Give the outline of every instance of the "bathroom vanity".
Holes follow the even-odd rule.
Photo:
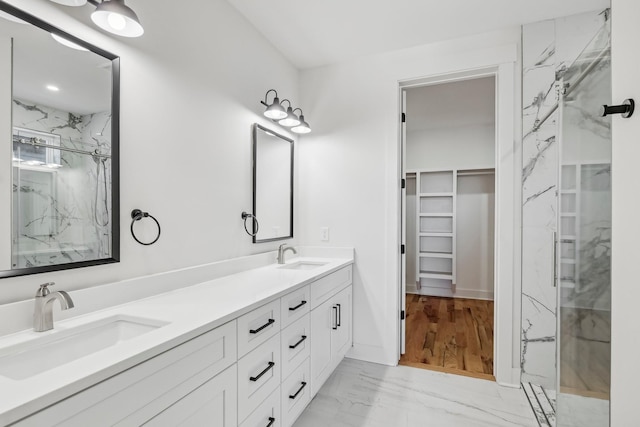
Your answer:
[[[291,426],[352,345],[352,256],[348,258],[295,258],[283,265],[272,264],[221,277],[217,279],[56,322],[53,330],[41,333],[23,331],[0,338],[0,425],[31,426],[54,425],[74,426],[101,425],[198,425],[260,427]]]

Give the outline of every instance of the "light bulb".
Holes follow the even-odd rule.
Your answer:
[[[126,21],[124,17],[118,14],[114,13],[109,13],[107,20],[108,24],[114,29],[120,31],[122,31],[126,26]]]

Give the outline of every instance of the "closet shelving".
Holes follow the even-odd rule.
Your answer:
[[[577,209],[580,204],[578,187],[581,178],[580,175],[581,171],[577,164],[566,164],[561,167],[560,204],[560,221],[559,228],[561,233],[559,237],[559,270],[558,279],[561,289],[567,291],[575,288],[577,283],[579,283],[579,251],[578,247],[579,237],[579,229]]]
[[[416,210],[417,228],[418,234],[417,245],[416,276],[418,289],[423,285],[455,289],[456,236],[456,181],[457,175],[455,170],[432,171],[428,170],[416,170]]]

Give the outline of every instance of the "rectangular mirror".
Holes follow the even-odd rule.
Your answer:
[[[292,140],[281,135],[258,124],[254,124],[253,135],[253,213],[258,222],[253,224],[253,243],[259,243],[293,238],[293,155],[294,145]]]
[[[0,121],[0,203],[0,243],[0,278],[115,262],[119,260],[118,143],[119,70],[116,56],[85,42],[7,4],[0,2],[0,63],[11,65],[0,69],[0,86],[9,90],[0,90],[0,101],[10,113],[11,120]]]

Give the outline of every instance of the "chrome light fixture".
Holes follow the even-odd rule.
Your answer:
[[[285,110],[282,106],[278,97],[277,90],[271,89],[266,92],[265,96],[265,100],[260,102],[268,108],[264,112],[265,116],[273,120],[279,120],[288,116]],[[273,102],[270,104],[267,103],[268,94],[274,91],[275,95]]]
[[[301,109],[292,107],[290,100],[286,99],[280,101],[276,89],[271,89],[266,92],[264,100],[259,102],[266,107],[267,107],[263,114],[272,120],[283,126],[291,128],[292,133],[305,134],[311,132],[309,124],[305,121],[303,113]],[[268,97],[270,92],[274,92],[275,96],[271,104],[268,103]],[[299,117],[294,113],[299,110],[301,115]],[[288,106],[286,110],[282,105],[286,102]]]
[[[125,37],[139,37],[145,32],[135,12],[125,4],[125,0],[103,0],[99,2],[96,0],[50,0],[56,3],[68,6],[84,6],[87,2],[97,7],[96,10],[92,13],[91,18],[94,23],[102,29],[113,34]]]
[[[294,109],[294,113],[296,110],[300,110],[300,114],[299,119],[300,123],[296,126],[292,127],[292,129],[291,129],[294,133],[303,134],[310,133],[311,129],[309,125],[305,120],[304,118],[303,111],[299,108]]]
[[[283,126],[289,127],[296,126],[300,124],[300,121],[293,111],[290,101],[287,99],[285,99],[281,102],[283,103],[286,101],[289,105],[286,112],[286,117],[282,118],[284,119],[279,120],[279,124]]]

